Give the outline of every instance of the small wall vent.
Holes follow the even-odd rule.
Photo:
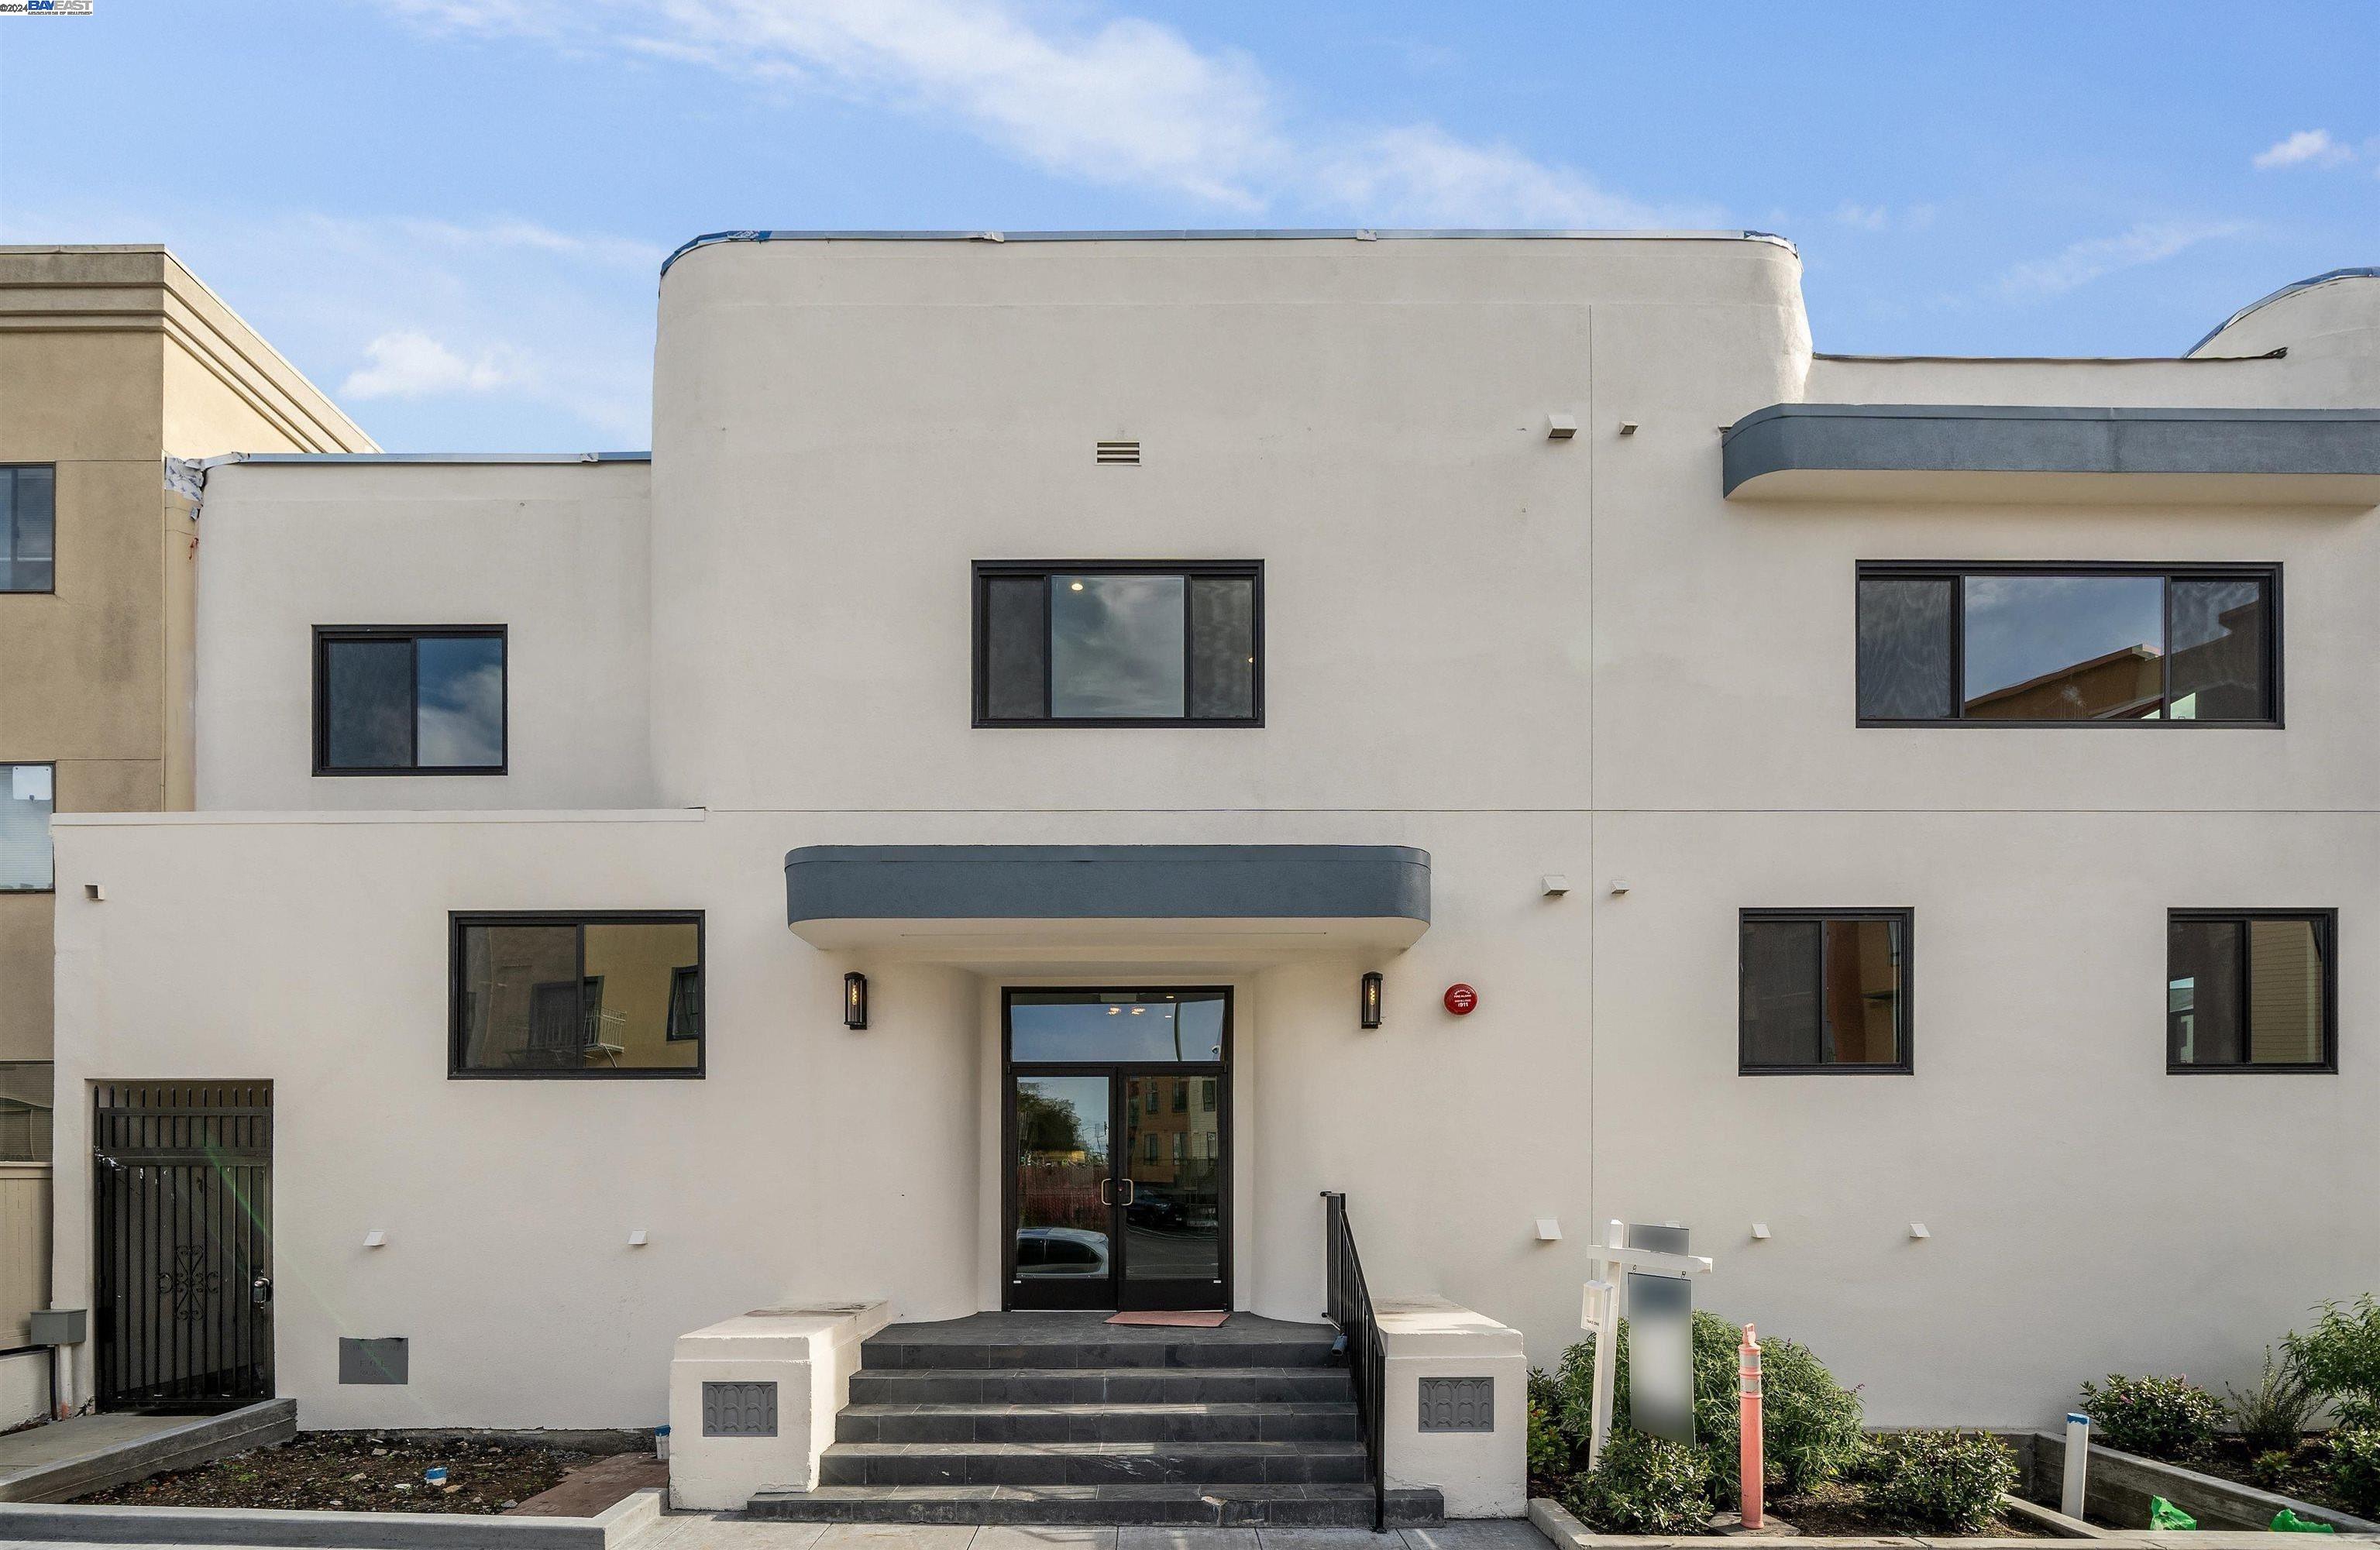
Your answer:
[[[1137,441],[1102,441],[1095,443],[1095,459],[1098,464],[1137,465],[1141,462],[1141,443]]]

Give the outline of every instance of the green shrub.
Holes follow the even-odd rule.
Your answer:
[[[2220,1403],[2210,1394],[2180,1376],[2135,1378],[2110,1374],[2104,1386],[2085,1383],[2081,1389],[2083,1409],[2090,1416],[2100,1441],[2116,1449],[2155,1459],[2170,1459],[2211,1440],[2223,1416]]]
[[[2285,1354],[2277,1362],[2270,1347],[2266,1349],[2259,1385],[2244,1393],[2227,1385],[2232,1417],[2242,1439],[2253,1452],[2292,1451],[2301,1443],[2309,1417],[2321,1399],[2306,1380],[2295,1357]]]
[[[2328,1436],[2329,1471],[2334,1489],[2351,1512],[2363,1517],[2380,1517],[2380,1427],[2340,1427]]]
[[[2282,1344],[2316,1393],[2329,1399],[2343,1427],[2380,1427],[2380,1300],[2367,1292],[2348,1306],[2330,1300],[2319,1305],[2316,1326],[2310,1334],[2290,1333]]]
[[[1881,1437],[1862,1470],[1870,1476],[1864,1491],[1872,1507],[1902,1521],[1935,1531],[1972,1533],[1984,1530],[1999,1509],[2001,1495],[2016,1485],[2019,1471],[2008,1449],[1989,1435],[1945,1429],[1901,1433]]]
[[[1527,1407],[1527,1472],[1531,1482],[1556,1482],[1566,1479],[1572,1471],[1570,1452],[1546,1407],[1533,1400]]]
[[[1807,1349],[1788,1339],[1763,1337],[1764,1435],[1771,1477],[1787,1490],[1797,1491],[1837,1478],[1860,1452],[1862,1411],[1857,1393],[1837,1385],[1826,1368]],[[1738,1362],[1742,1328],[1708,1313],[1696,1313],[1693,1321],[1694,1411],[1696,1440],[1716,1461],[1708,1490],[1720,1498],[1732,1500],[1739,1418]],[[1573,1460],[1583,1461],[1591,1414],[1594,1337],[1569,1347],[1547,1382],[1549,1414]],[[1629,1360],[1627,1320],[1619,1330],[1615,1382],[1615,1435],[1627,1432]]]
[[[2293,1453],[2274,1449],[2255,1454],[2248,1468],[2251,1483],[2267,1490],[2282,1492],[2289,1483],[2294,1462]]]
[[[1597,1470],[1576,1478],[1561,1500],[1588,1527],[1604,1532],[1639,1534],[1683,1534],[1702,1532],[1715,1510],[1708,1488],[1716,1462],[1706,1448],[1655,1438],[1632,1431],[1619,1431],[1605,1448]]]

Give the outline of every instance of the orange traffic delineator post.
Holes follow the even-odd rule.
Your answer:
[[[1765,1450],[1763,1414],[1761,1353],[1754,1326],[1745,1325],[1739,1354],[1740,1389],[1740,1489],[1741,1522],[1745,1531],[1764,1528]]]

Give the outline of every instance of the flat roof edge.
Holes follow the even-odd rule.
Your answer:
[[[661,272],[664,277],[678,259],[699,248],[728,243],[864,241],[868,242],[979,242],[984,243],[1382,240],[1587,240],[1743,241],[1771,244],[1799,256],[1792,241],[1777,234],[1748,229],[1654,230],[1448,228],[1267,228],[1004,231],[991,230],[781,230],[755,228],[702,234],[684,243],[665,258]]]
[[[236,453],[200,460],[198,466],[206,468],[237,464],[310,465],[545,465],[650,463],[650,451],[620,451],[579,453],[361,453],[350,454]]]

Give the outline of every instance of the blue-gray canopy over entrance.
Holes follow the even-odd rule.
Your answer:
[[[2023,499],[2061,495],[2087,501],[2246,501],[2356,506],[2380,503],[2380,409],[2024,406],[1928,405],[1779,404],[1750,413],[1727,430],[1722,445],[1723,493],[1731,500]]]
[[[1419,937],[1430,919],[1430,866],[1427,852],[1401,845],[830,845],[795,848],[784,860],[789,925],[795,933],[820,948],[954,946],[965,943],[1070,946],[1402,949]]]

